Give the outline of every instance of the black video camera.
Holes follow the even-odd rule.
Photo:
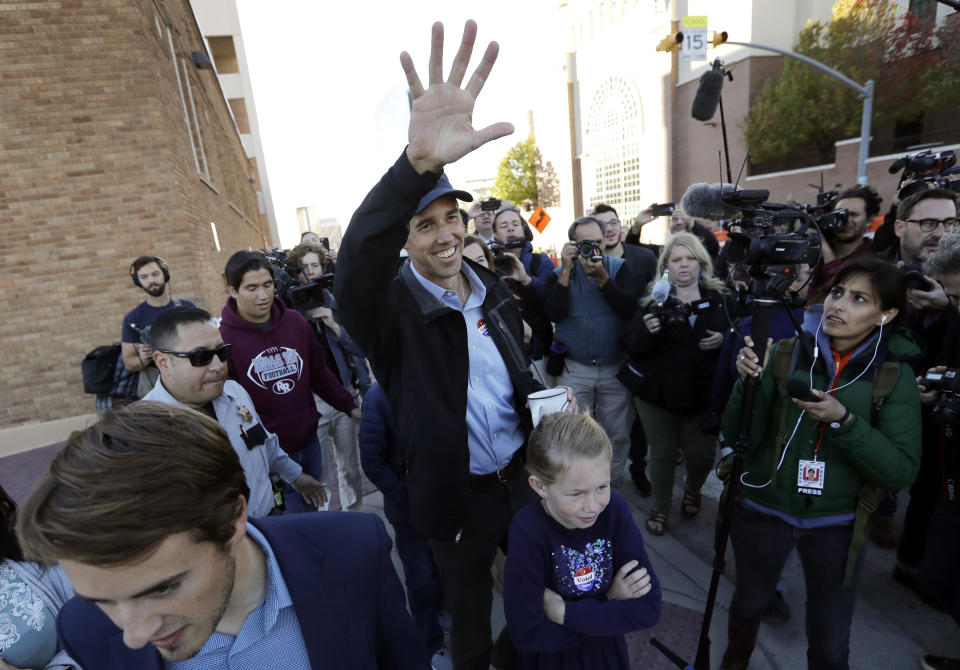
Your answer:
[[[506,276],[512,274],[514,268],[512,262],[505,254],[505,252],[518,250],[522,251],[526,244],[525,238],[510,238],[504,243],[493,241],[489,243],[488,247],[492,254],[494,259],[495,270],[501,276]]]
[[[889,168],[890,175],[903,170],[899,181],[897,198],[901,201],[915,193],[930,188],[945,188],[960,192],[960,180],[950,180],[950,176],[960,174],[960,166],[956,166],[956,154],[952,149],[933,154],[929,149],[897,159]]]
[[[960,370],[953,368],[948,368],[944,373],[928,373],[919,383],[929,391],[934,390],[941,392],[941,396],[932,409],[931,414],[934,419],[942,423],[956,424],[960,422]]]
[[[602,259],[602,251],[600,243],[592,240],[584,240],[579,242],[575,242],[580,256],[588,260],[595,262],[600,262]]]
[[[279,249],[272,249],[264,253],[273,271],[275,295],[281,298],[286,305],[302,313],[321,306],[325,304],[323,289],[332,287],[334,274],[329,273],[322,276],[316,281],[302,286],[297,278],[301,271],[301,267],[293,265],[285,252]]]
[[[722,195],[721,200],[727,205],[741,211],[742,218],[725,225],[730,235],[726,246],[729,263],[748,265],[751,278],[751,294],[755,297],[781,298],[796,275],[796,266],[806,263],[812,267],[819,260],[821,253],[820,235],[812,226],[813,220],[802,206],[768,202],[769,190],[739,190]],[[786,228],[793,228],[791,232],[780,232]]]

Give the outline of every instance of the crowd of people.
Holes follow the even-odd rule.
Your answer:
[[[771,318],[769,346],[753,341],[753,277],[714,233],[721,223],[673,208],[663,245],[640,244],[641,228],[655,219],[652,207],[625,225],[614,206],[601,202],[571,224],[557,264],[534,248],[522,211],[507,201],[477,201],[450,183],[442,168],[513,128],[503,122],[474,131],[472,109],[496,58],[495,42],[464,86],[477,26],[469,21],[447,80],[442,75],[443,26],[434,25],[427,87],[405,52],[400,59],[414,100],[407,148],[357,209],[338,250],[310,232],[289,252],[236,251],[224,266],[226,298],[219,317],[171,294],[171,269],[157,255],[138,258],[130,265],[130,278],[148,297],[125,317],[111,405],[96,424],[71,438],[19,510],[0,489],[0,596],[0,655],[0,668],[458,668],[630,668],[624,634],[658,625],[661,587],[620,487],[653,498],[644,531],[661,536],[670,530],[677,465],[684,464],[681,516],[692,518],[702,511],[701,489],[718,462],[718,450],[749,434],[740,477],[728,479],[736,576],[722,669],[747,669],[761,621],[785,606],[776,589],[795,549],[807,583],[808,668],[847,669],[851,621],[866,539],[897,546],[896,577],[960,623],[960,507],[955,490],[960,461],[954,428],[960,416],[960,224],[957,192],[940,180],[915,180],[895,195],[882,229],[867,235],[882,202],[875,190],[857,185],[837,194],[842,223],[824,231],[817,261],[786,263],[785,307]],[[362,473],[381,491],[403,570],[403,587],[390,559],[391,542],[379,517],[356,512],[363,503]],[[559,386],[566,410],[532,418],[528,396]],[[502,588],[507,627],[491,631],[492,593]],[[900,490],[910,494],[902,532],[892,522]],[[928,654],[924,668],[954,669],[960,662]],[[336,487],[323,458],[329,441],[336,464]],[[343,513],[311,513],[328,508],[335,487]]]

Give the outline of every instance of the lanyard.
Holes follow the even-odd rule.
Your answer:
[[[841,373],[851,358],[854,352],[853,348],[846,354],[842,356],[832,348],[831,351],[835,368],[835,374],[828,388],[827,393],[833,395],[838,385]],[[817,442],[815,448],[814,459],[816,462],[825,430],[825,424],[821,422],[819,428],[819,433]]]

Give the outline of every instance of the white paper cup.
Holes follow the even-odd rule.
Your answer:
[[[565,411],[569,404],[567,400],[567,389],[564,387],[556,387],[532,393],[528,395],[528,401],[534,428],[536,427],[542,417],[549,414]]]

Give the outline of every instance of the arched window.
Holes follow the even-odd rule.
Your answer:
[[[642,207],[640,203],[640,154],[643,129],[642,104],[638,91],[632,83],[621,77],[610,77],[599,87],[590,105],[585,143],[592,174],[588,175],[588,199],[591,206],[601,202],[616,206],[622,219],[636,214]]]

